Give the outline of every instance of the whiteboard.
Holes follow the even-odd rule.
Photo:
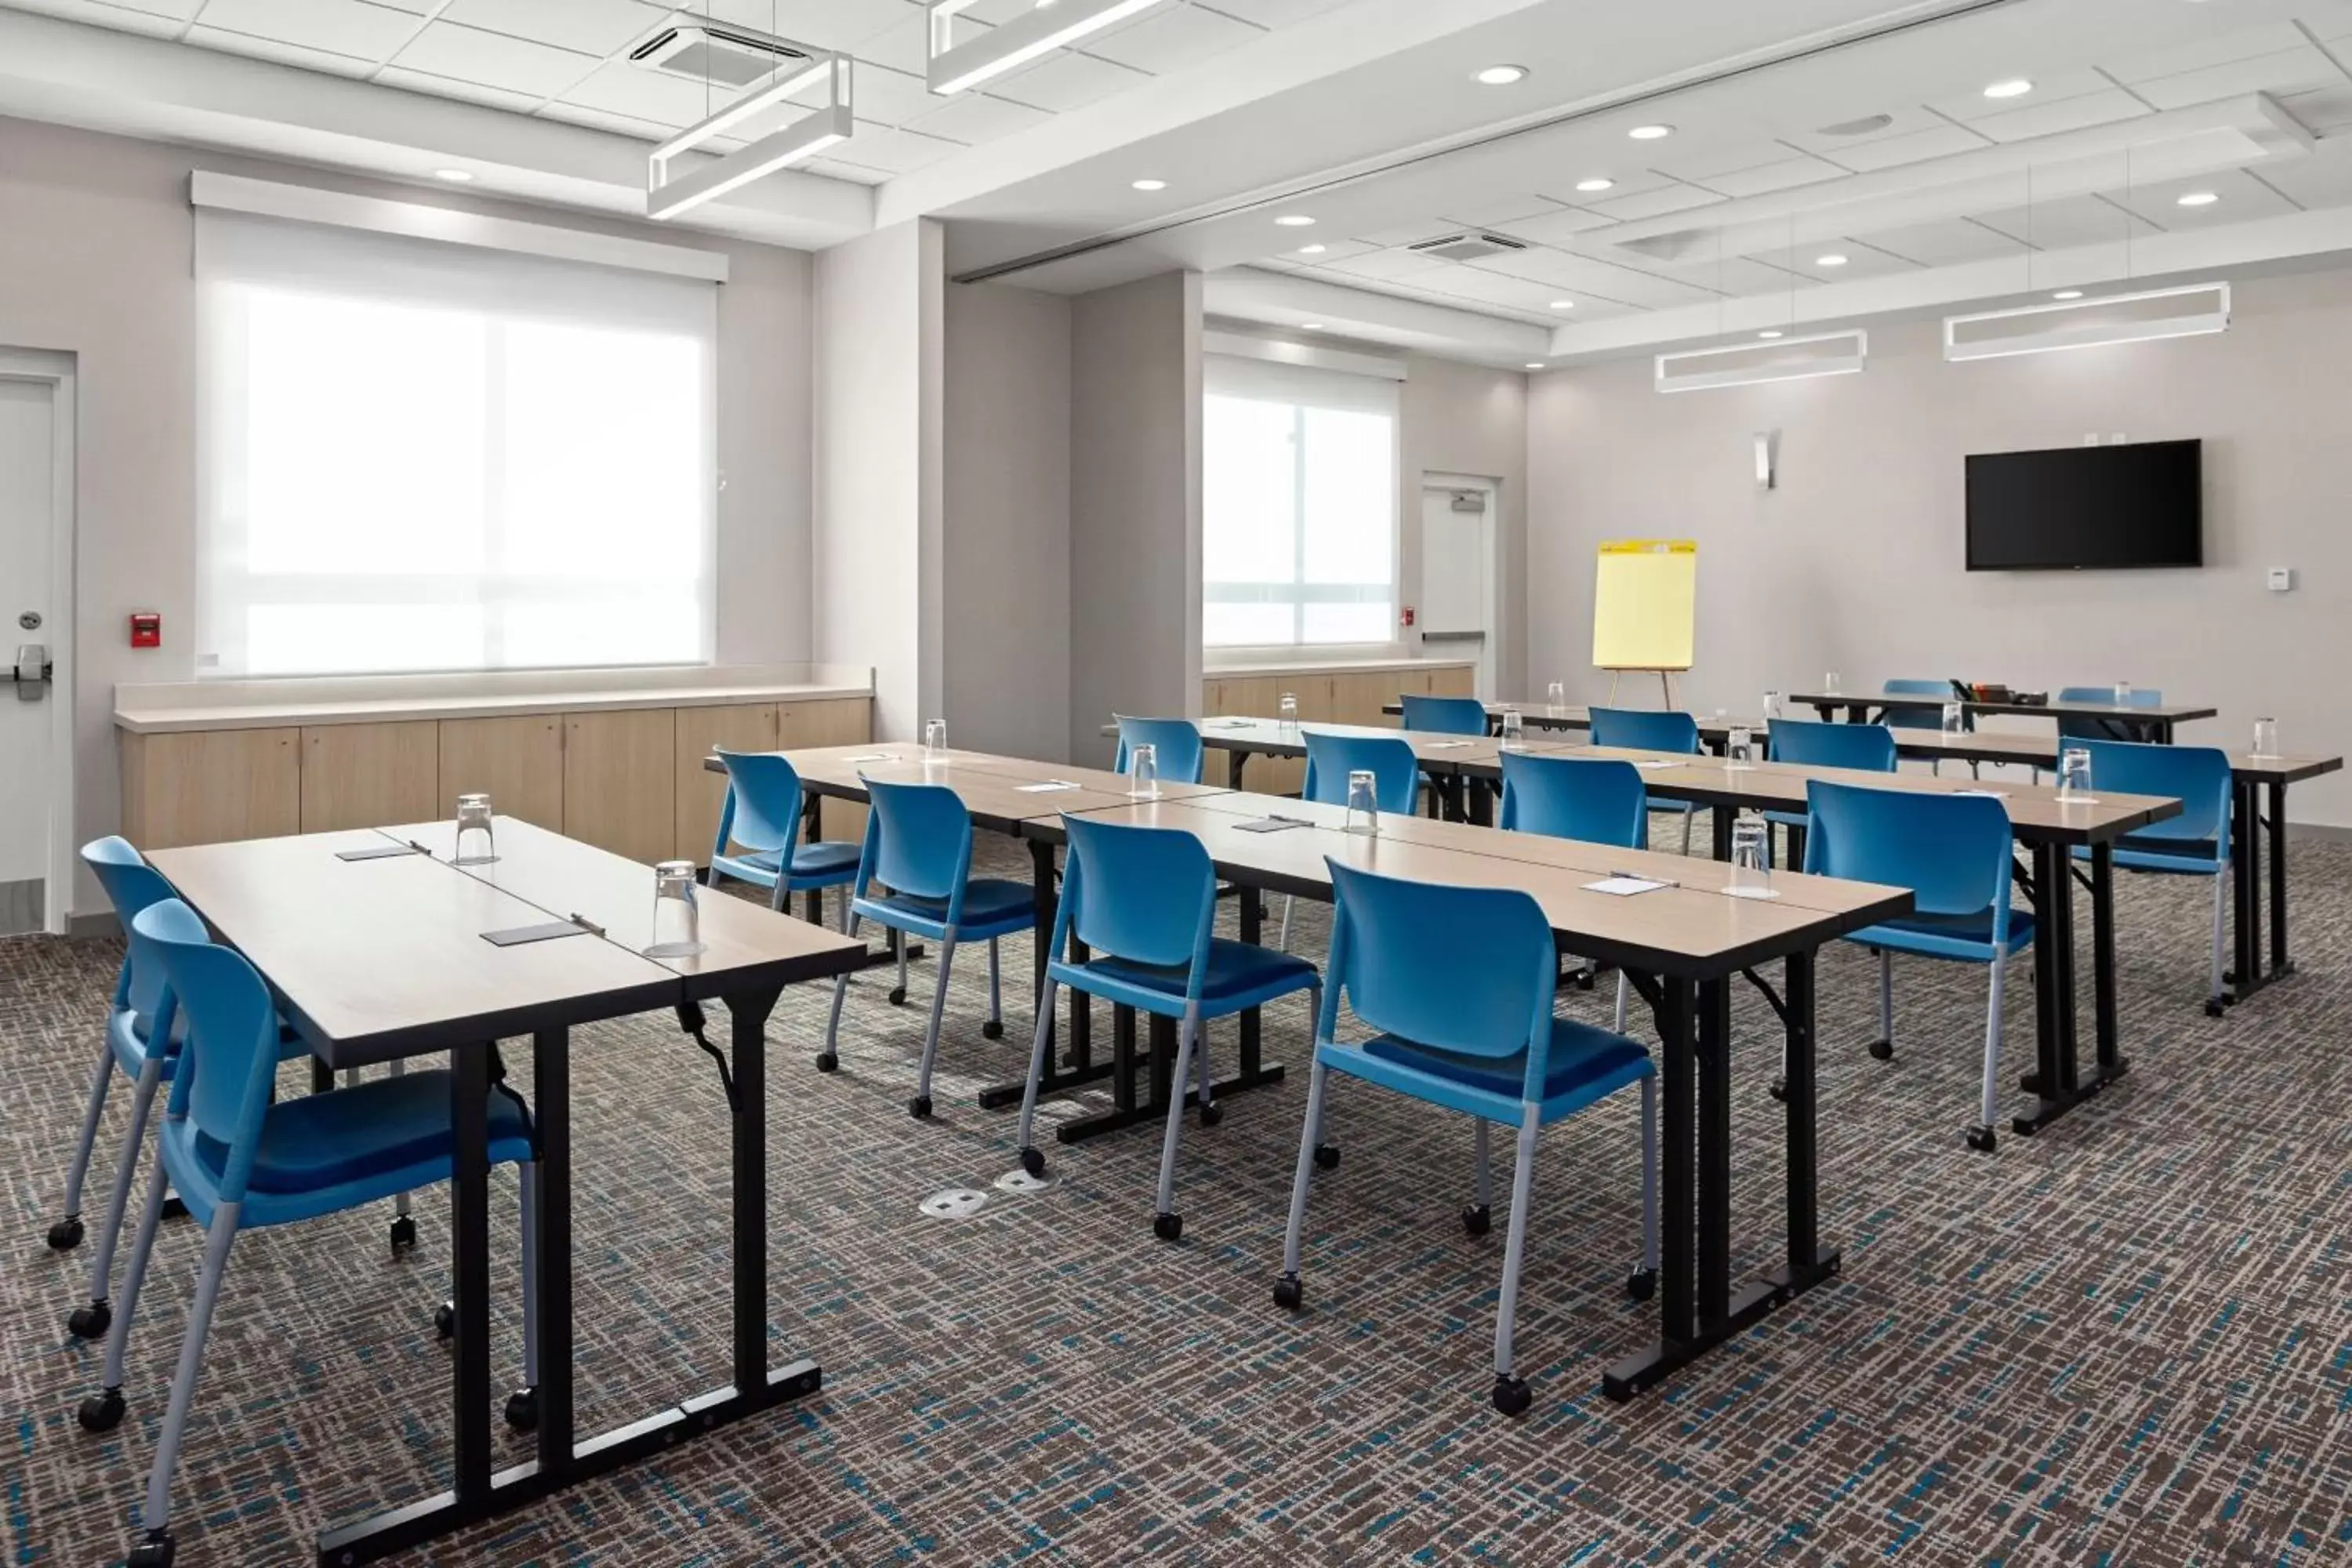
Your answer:
[[[1594,604],[1594,665],[1603,669],[1688,670],[1694,659],[1697,548],[1695,541],[1630,540],[1604,542],[1598,550]]]

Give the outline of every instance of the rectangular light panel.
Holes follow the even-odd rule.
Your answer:
[[[844,54],[814,56],[805,68],[780,78],[656,147],[648,159],[647,216],[653,220],[667,220],[848,139],[854,131],[851,58]],[[761,139],[709,163],[690,174],[671,178],[671,160],[788,100],[792,94],[820,81],[828,84],[828,101]]]
[[[1165,0],[1043,0],[1014,18],[958,46],[952,40],[952,20],[977,0],[931,0],[929,8],[928,84],[931,92],[945,95],[962,91],[1158,5]]]
[[[2225,281],[2099,297],[1949,317],[1946,320],[1944,356],[1952,363],[2224,332],[2231,325],[2231,289]]]
[[[1867,333],[1863,330],[1850,331],[1656,355],[1654,372],[1655,389],[1662,394],[1747,385],[1858,373],[1867,366]]]

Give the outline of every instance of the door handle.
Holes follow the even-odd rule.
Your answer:
[[[36,702],[41,699],[53,677],[53,667],[47,646],[39,644],[23,644],[16,647],[15,661],[8,673],[20,700]]]

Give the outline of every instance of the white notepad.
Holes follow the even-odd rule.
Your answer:
[[[895,753],[880,752],[856,754],[843,759],[844,763],[854,763],[898,760]]]
[[[2008,792],[2003,790],[1989,788],[1971,788],[1953,792],[1956,795],[1964,796],[2005,798]]]
[[[1056,780],[1048,780],[1015,786],[1018,793],[1045,793],[1078,790],[1081,786],[1074,782]]]
[[[1614,896],[1630,897],[1674,887],[1676,883],[1630,876],[1614,876],[1584,885],[1582,889]]]
[[[1426,742],[1427,748],[1433,750],[1465,748],[1474,743],[1468,740],[1452,740]]]
[[[1638,769],[1646,770],[1665,769],[1679,765],[1673,761],[1662,759],[1637,759],[1631,763]]]

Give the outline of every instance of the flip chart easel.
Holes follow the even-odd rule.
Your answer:
[[[1612,672],[1612,701],[1615,700],[1618,679],[1627,671],[1659,674],[1667,709],[1675,707],[1670,676],[1691,668],[1695,647],[1696,542],[1685,540],[1624,540],[1601,542],[1597,555],[1593,622],[1595,667]]]

